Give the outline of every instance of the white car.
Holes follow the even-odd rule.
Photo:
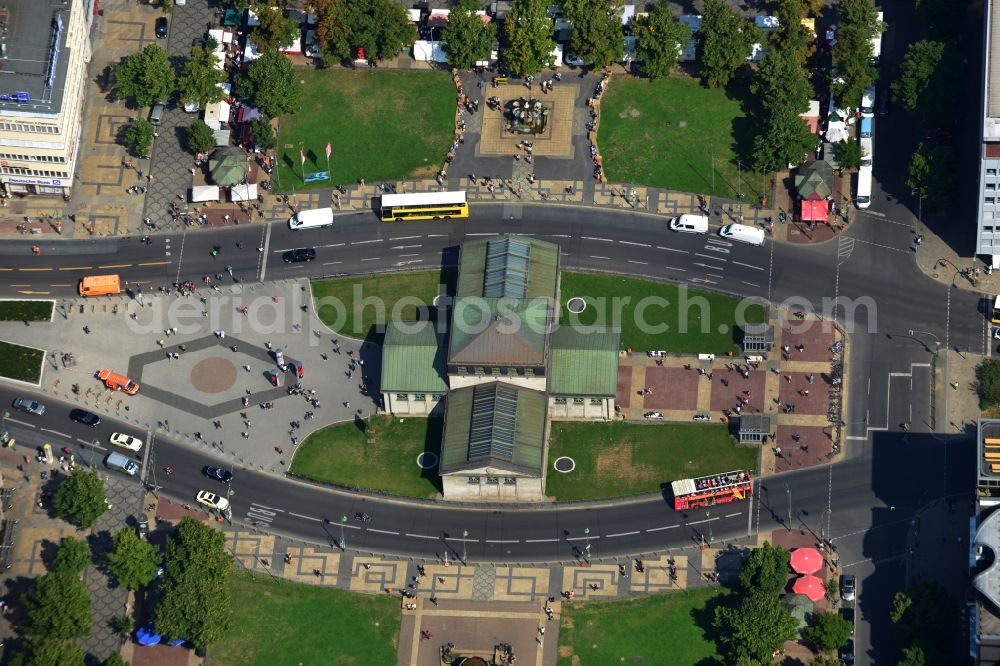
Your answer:
[[[585,62],[582,58],[572,54],[567,54],[563,59],[564,63],[570,66],[577,67],[581,67],[590,63]]]
[[[130,435],[123,433],[117,432],[110,435],[110,443],[130,450],[136,452],[137,452],[143,447],[143,441]]]
[[[222,511],[226,511],[230,505],[229,500],[209,491],[199,491],[196,498],[199,503],[214,509]]]

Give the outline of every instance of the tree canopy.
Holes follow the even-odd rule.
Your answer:
[[[63,537],[53,562],[53,570],[77,575],[81,573],[91,562],[91,549],[88,542],[71,537]]]
[[[286,18],[281,7],[273,6],[268,3],[258,3],[253,9],[259,23],[251,29],[252,38],[258,45],[261,50],[268,49],[275,49],[292,46],[297,38],[300,27],[294,19]]]
[[[959,605],[940,584],[932,581],[925,581],[904,592],[897,592],[890,607],[890,618],[893,623],[896,642],[905,650],[911,648],[909,665],[916,666],[924,661],[931,664],[958,663],[962,620]]]
[[[624,45],[621,17],[625,0],[561,0],[562,11],[572,24],[572,33],[570,45],[571,52],[587,63],[593,63],[594,67],[601,68],[623,59]]]
[[[803,632],[803,638],[817,647],[819,651],[828,652],[839,649],[850,639],[855,629],[843,616],[836,612],[823,612],[815,615],[812,623]]]
[[[232,558],[226,550],[224,534],[209,525],[184,517],[176,530],[168,539],[166,571],[161,583],[162,597],[154,610],[154,620],[158,631],[172,639],[183,638],[198,647],[203,647],[219,639],[228,630],[231,599],[231,593],[228,582],[232,567]]]
[[[131,154],[137,157],[148,157],[150,152],[155,131],[155,127],[148,121],[142,118],[138,118],[125,128],[123,135],[123,139]]]
[[[217,84],[224,83],[227,79],[225,71],[217,67],[214,55],[206,48],[195,47],[191,49],[190,56],[185,62],[177,81],[177,86],[182,104],[195,103],[202,109],[209,104],[220,102],[225,98],[225,91]]]
[[[215,136],[212,128],[199,118],[194,120],[187,130],[187,135],[186,140],[188,151],[194,154],[211,152],[215,146]]]
[[[800,161],[805,154],[816,146],[816,139],[805,120],[800,115],[807,111],[812,89],[805,77],[793,51],[771,49],[761,62],[750,88],[757,102],[751,113],[757,133],[753,140],[752,157],[756,169],[763,170],[775,170]]]
[[[159,558],[158,550],[154,545],[139,537],[133,529],[123,528],[114,534],[112,538],[113,549],[105,555],[109,570],[116,576],[120,586],[133,590],[146,586],[156,577]]]
[[[264,117],[256,117],[251,120],[249,124],[249,137],[259,149],[266,150],[273,148],[276,144],[276,140],[274,131],[268,118]]]
[[[547,12],[549,4],[547,0],[514,0],[510,11],[505,20],[504,36],[506,43],[503,53],[504,62],[513,74],[521,76],[534,75],[544,68],[551,66],[554,61],[552,53],[556,45],[552,38],[553,24]]]
[[[268,49],[257,59],[252,61],[244,72],[237,77],[235,83],[235,91],[238,96],[248,100],[265,115],[273,118],[285,113],[293,113],[300,107],[302,93],[302,87],[294,72],[291,62],[276,50]]]
[[[695,36],[700,70],[703,81],[709,87],[723,87],[730,81],[738,70],[746,64],[746,59],[751,55],[753,44],[764,40],[761,32],[755,25],[734,11],[720,0],[705,0],[701,25]]]
[[[943,208],[953,201],[954,192],[958,185],[958,164],[956,155],[952,146],[943,144],[920,143],[912,156],[904,184],[912,189],[932,207]]]
[[[53,504],[57,514],[62,518],[76,523],[84,529],[90,528],[107,509],[103,482],[97,473],[77,468],[59,486],[54,497]],[[138,119],[128,129],[132,129],[143,124],[151,126],[146,120]],[[126,130],[126,137],[128,140],[128,130]]]
[[[113,92],[119,99],[133,99],[138,106],[147,106],[157,101],[166,101],[174,91],[175,76],[166,51],[156,44],[149,44],[141,51],[124,58],[113,72]]]
[[[799,65],[802,67],[815,50],[816,37],[801,23],[801,18],[805,16],[807,7],[805,0],[779,0],[774,12],[780,24],[770,35],[770,48],[790,52]]]
[[[977,369],[977,376],[979,381],[980,401],[981,408],[985,410],[995,405],[1000,404],[1000,359],[984,359]],[[907,601],[910,599],[904,595]]]
[[[39,636],[29,639],[26,643],[22,652],[14,654],[10,662],[11,666],[83,666],[85,662],[84,650],[74,643],[58,639]]]
[[[26,634],[36,637],[58,639],[68,639],[89,635],[91,627],[91,601],[83,581],[74,573],[55,571],[36,578],[33,592],[23,595],[22,600],[27,618]]]
[[[667,76],[676,68],[683,45],[687,44],[691,37],[690,27],[675,20],[668,3],[660,3],[647,15],[636,19],[633,31],[637,39],[635,49],[636,59],[640,61],[644,74],[654,79]]]
[[[891,84],[890,88],[894,102],[906,109],[926,128],[952,125],[954,117],[955,100],[959,97],[960,78],[955,74],[959,69],[959,58],[954,44],[947,42],[922,40],[909,45],[898,69],[898,74]]]
[[[461,69],[472,69],[477,61],[488,60],[492,54],[493,44],[496,37],[496,25],[492,22],[484,23],[480,15],[475,13],[481,6],[476,0],[460,0],[458,4],[452,8],[448,22],[442,33],[443,48],[448,56],[448,61],[451,66]]]
[[[317,16],[317,43],[321,45],[323,52],[341,60],[353,60],[359,57],[358,48],[363,49],[365,59],[376,61],[391,58],[413,42],[416,28],[410,23],[403,5],[391,0],[315,0],[314,9]]]
[[[715,609],[714,627],[719,631],[719,641],[729,663],[771,663],[774,651],[780,649],[784,642],[796,638],[797,622],[781,602],[776,593],[762,588],[749,591],[735,607],[720,606]]]
[[[850,138],[845,141],[836,144],[834,148],[837,163],[840,165],[841,169],[848,170],[860,168],[863,155],[863,151],[860,142],[856,139]]]
[[[883,31],[884,27],[878,18],[878,10],[873,0],[841,0],[837,5],[839,20],[836,36],[837,42],[831,49],[834,69],[838,72],[831,86],[835,97],[846,107],[853,107],[859,104],[865,90],[875,83],[878,73],[872,65],[873,53],[872,39]]]
[[[742,568],[739,579],[740,587],[746,594],[755,590],[761,590],[776,597],[785,586],[789,569],[790,554],[785,548],[773,546],[766,540],[762,546],[751,550]]]

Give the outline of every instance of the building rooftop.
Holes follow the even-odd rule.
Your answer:
[[[72,4],[67,0],[5,0],[0,7],[0,110],[52,114],[59,113],[66,83],[66,74],[70,56],[67,45],[67,35]]]
[[[413,393],[444,393],[448,391],[446,368],[446,354],[445,335],[436,331],[433,322],[392,322],[388,324],[383,345],[380,387],[382,391]]]
[[[554,307],[552,301],[543,298],[533,299],[465,297],[456,299],[453,308],[448,363],[452,365],[481,366],[515,366],[544,367],[546,359],[549,329]]]
[[[984,77],[986,88],[986,112],[987,120],[991,118],[995,119],[1000,118],[1000,0],[987,0],[987,41],[985,45],[985,68]]]
[[[615,396],[617,388],[617,373],[620,330],[611,328],[580,330],[562,325],[552,336],[551,362],[548,381],[548,391],[554,395],[587,396]]]
[[[536,478],[542,476],[545,440],[547,399],[544,393],[499,382],[492,382],[454,390],[450,393],[447,401],[441,452],[440,474],[488,468],[524,474]]]
[[[493,239],[467,242],[462,244],[456,298],[468,296],[527,298],[556,298],[559,270],[559,248],[555,244],[521,236],[501,236]]]

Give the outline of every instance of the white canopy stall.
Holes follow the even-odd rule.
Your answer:
[[[230,197],[232,202],[247,201],[256,201],[258,194],[257,184],[249,184],[243,184],[233,185],[230,189]]]
[[[206,202],[213,201],[218,202],[220,199],[220,188],[215,185],[200,185],[191,187],[190,202]]]

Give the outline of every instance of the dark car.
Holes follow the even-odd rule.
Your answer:
[[[99,416],[91,412],[80,409],[73,409],[69,415],[70,419],[91,427],[95,427],[101,423],[101,420]]]
[[[231,482],[233,476],[230,471],[222,468],[211,466],[207,466],[203,469],[203,473],[208,477],[219,481],[225,483]]]
[[[20,411],[33,414],[37,416],[42,416],[45,411],[45,405],[28,398],[18,398],[13,403],[14,408]]]
[[[840,613],[844,620],[846,620],[852,627],[852,632],[855,625],[855,612],[854,608],[850,607],[844,607],[840,609]]]
[[[155,33],[158,38],[166,38],[168,31],[168,21],[167,17],[158,17],[155,23]]]
[[[850,640],[839,650],[840,654],[840,658],[843,664],[847,666],[851,666],[855,663],[854,652],[854,640]]]
[[[307,262],[316,259],[316,252],[315,248],[298,248],[300,249],[290,250],[284,253],[283,258],[285,263]]]

